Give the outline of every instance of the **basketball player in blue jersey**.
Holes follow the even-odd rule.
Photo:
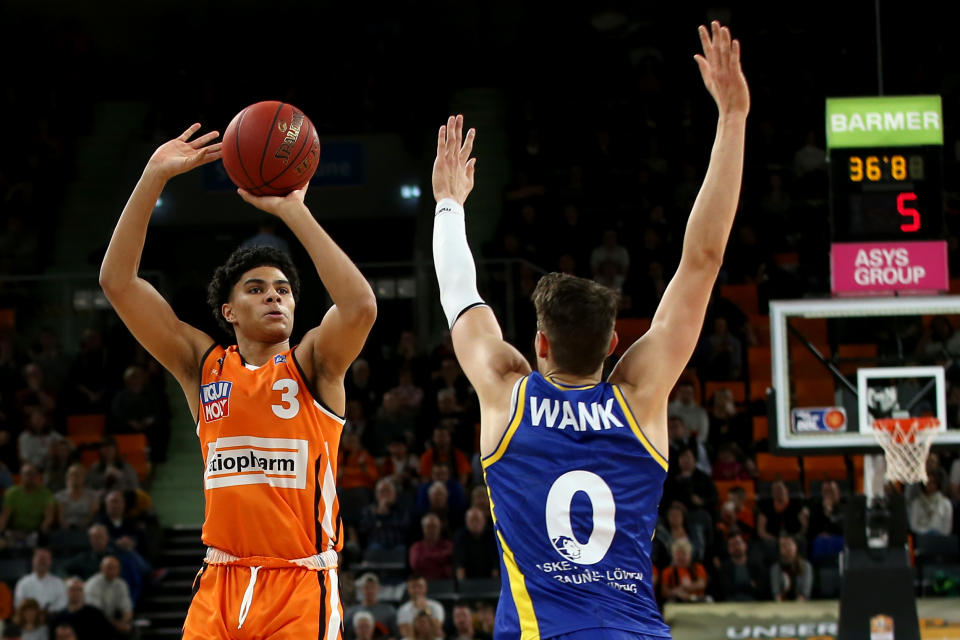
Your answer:
[[[456,355],[478,395],[481,408],[481,453],[501,560],[502,589],[493,636],[498,640],[667,638],[671,635],[657,608],[652,585],[651,546],[667,463],[667,397],[695,348],[735,214],[741,182],[749,91],[740,67],[740,48],[727,29],[715,21],[710,28],[699,27],[704,54],[695,56],[705,84],[720,110],[716,137],[705,179],[688,221],[680,264],[660,303],[648,332],[625,352],[605,383],[601,378],[603,363],[618,344],[614,326],[618,304],[617,293],[589,280],[558,274],[543,276],[533,294],[538,322],[535,343],[538,370],[533,372],[522,354],[503,340],[498,322],[477,291],[475,267],[466,238],[463,203],[473,187],[475,159],[470,158],[475,131],[470,129],[463,140],[463,116],[451,117],[440,130],[433,179],[436,208],[433,248],[442,306],[449,322]]]

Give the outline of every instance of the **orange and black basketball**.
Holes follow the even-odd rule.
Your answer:
[[[314,125],[301,110],[292,105],[276,101],[262,101],[246,107],[233,118],[223,135],[222,158],[224,167],[231,180],[238,186],[257,196],[283,196],[306,185],[316,170],[320,154],[320,141]]]

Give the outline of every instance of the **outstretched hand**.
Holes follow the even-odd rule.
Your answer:
[[[474,185],[474,170],[476,159],[470,157],[475,136],[475,130],[471,128],[463,140],[463,115],[449,116],[446,126],[441,126],[438,136],[437,155],[433,169],[432,180],[434,195],[437,202],[445,198],[452,198],[462,206]]]
[[[243,200],[261,210],[281,218],[283,218],[286,214],[301,210],[305,207],[304,200],[309,183],[301,188],[293,191],[285,196],[257,196],[241,188],[237,190]]]
[[[721,26],[718,21],[712,21],[711,26],[712,33],[702,24],[698,30],[703,49],[703,55],[698,54],[694,56],[703,78],[706,87],[714,99],[721,115],[732,114],[746,115],[749,110],[750,102],[749,90],[740,65],[740,44],[738,40],[732,39],[729,28]]]
[[[201,127],[200,123],[196,123],[191,126],[178,137],[163,144],[154,152],[147,164],[147,169],[157,172],[165,181],[173,177],[220,158],[222,143],[208,144],[219,136],[218,131],[211,131],[191,141],[189,140]]]

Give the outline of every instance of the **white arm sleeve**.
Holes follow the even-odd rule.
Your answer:
[[[448,321],[448,326],[452,328],[457,319],[468,309],[485,303],[478,293],[476,281],[476,267],[466,238],[464,209],[460,204],[446,197],[437,204],[433,230],[433,253],[442,306]]]

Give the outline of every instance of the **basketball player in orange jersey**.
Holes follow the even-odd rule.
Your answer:
[[[216,271],[207,297],[219,322],[235,332],[236,344],[225,349],[201,331],[180,321],[160,294],[137,273],[150,215],[168,179],[221,157],[216,131],[191,139],[201,126],[196,124],[155,151],[121,214],[101,267],[100,282],[110,302],[135,337],[179,381],[196,422],[204,464],[205,519],[202,537],[209,550],[194,585],[194,594],[184,627],[184,638],[311,638],[340,639],[343,617],[336,569],[343,538],[334,479],[345,405],[344,374],[361,349],[377,314],[374,295],[364,276],[314,219],[304,202],[305,187],[284,197],[255,197],[241,189],[242,199],[284,221],[305,247],[333,301],[319,326],[308,330],[298,346],[289,345],[300,281],[286,253],[264,247],[238,250]]]
[[[533,292],[538,324],[534,342],[538,368],[535,372],[518,350],[504,341],[496,317],[478,293],[474,263],[466,237],[464,203],[474,183],[473,129],[463,138],[463,117],[451,117],[439,133],[432,183],[437,204],[434,221],[433,250],[442,306],[448,321],[457,358],[478,394],[481,410],[481,457],[501,560],[502,587],[493,633],[498,640],[619,640],[670,637],[654,597],[650,551],[667,464],[667,397],[695,349],[736,211],[741,182],[749,91],[740,67],[740,46],[718,22],[698,30],[704,53],[695,57],[703,79],[719,110],[716,137],[705,179],[688,219],[680,263],[659,304],[648,332],[627,350],[605,382],[602,378],[603,363],[616,347],[617,294],[595,282],[558,273],[544,275]]]

